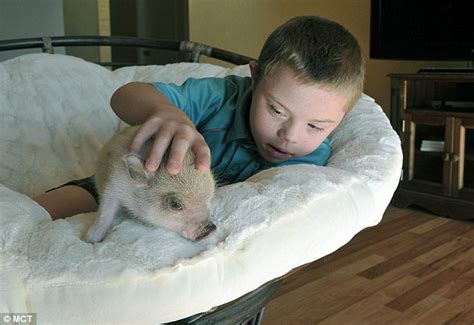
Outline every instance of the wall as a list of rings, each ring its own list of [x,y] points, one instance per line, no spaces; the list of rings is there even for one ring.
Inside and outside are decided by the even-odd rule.
[[[368,59],[369,49],[370,21],[370,0],[227,0],[190,0],[189,4],[190,32],[190,40],[229,50],[256,58],[267,36],[279,25],[294,16],[303,15],[319,15],[337,21],[351,31],[358,40],[366,57],[367,65],[365,92],[376,99],[387,113],[389,110],[390,88],[388,74],[395,72],[416,72],[419,68],[436,66],[441,67],[459,66],[466,67],[468,63],[428,62],[375,60]]]
[[[0,0],[0,39],[11,39],[63,35],[64,31],[63,18],[63,11],[62,0]],[[0,52],[0,61],[5,60],[23,54],[37,52],[41,52],[41,49],[29,49],[25,50],[19,50],[4,52]]]
[[[65,35],[99,35],[98,0],[83,0],[79,1],[75,0],[64,0],[64,13]],[[67,54],[81,57],[90,61],[99,61],[99,49],[95,47],[69,47],[67,50]]]
[[[63,0],[64,24],[64,35],[69,36],[110,36],[110,15],[109,0]],[[101,47],[67,47],[66,54],[80,57],[93,62],[111,62],[111,51],[110,47],[103,46]]]
[[[0,39],[30,38],[35,37],[73,35],[110,35],[108,8],[109,0],[0,0]],[[66,51],[62,48],[55,48],[55,53],[65,53],[81,57],[91,61],[110,61],[110,51],[104,47],[99,48],[69,47]],[[0,53],[0,61],[23,54],[37,52],[41,52],[41,49],[28,49],[11,51]]]

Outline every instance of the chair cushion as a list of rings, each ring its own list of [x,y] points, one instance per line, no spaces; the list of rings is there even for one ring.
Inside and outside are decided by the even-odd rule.
[[[128,67],[113,71],[74,57],[56,54],[33,54],[18,57],[0,64],[0,154],[0,263],[2,267],[0,281],[0,312],[36,312],[43,322],[71,323],[108,322],[160,323],[180,319],[229,302],[296,268],[333,252],[345,244],[362,229],[375,225],[380,221],[398,183],[402,159],[400,141],[382,110],[370,97],[364,95],[330,138],[333,153],[326,167],[297,165],[265,170],[246,181],[218,188],[211,209],[212,219],[219,229],[201,242],[193,243],[170,231],[145,225],[134,220],[122,219],[103,242],[93,245],[81,241],[80,237],[92,220],[94,213],[78,215],[64,220],[52,221],[46,211],[29,198],[66,181],[92,174],[97,153],[106,140],[120,128],[121,123],[109,107],[110,95],[122,84],[132,81],[160,81],[182,83],[187,77],[224,76],[230,74],[249,75],[248,66],[225,68],[209,64],[183,63],[162,66]]]

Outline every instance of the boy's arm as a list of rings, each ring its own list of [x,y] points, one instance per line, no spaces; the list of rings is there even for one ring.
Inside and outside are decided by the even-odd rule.
[[[170,147],[166,170],[171,174],[176,174],[180,171],[184,157],[188,149],[192,149],[196,157],[195,164],[197,169],[204,171],[210,169],[210,150],[202,135],[198,132],[193,123],[182,110],[172,104],[154,87],[146,83],[138,82],[133,82],[120,87],[111,97],[111,107],[120,119],[131,125],[142,124],[131,145],[130,150],[137,152],[149,138],[155,138],[145,166],[147,170],[152,171],[157,169],[167,148]]]

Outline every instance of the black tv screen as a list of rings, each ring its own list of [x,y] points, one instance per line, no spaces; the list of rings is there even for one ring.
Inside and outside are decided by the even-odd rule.
[[[370,54],[371,58],[380,59],[419,60],[447,60],[474,61],[474,0],[371,0],[371,23]]]

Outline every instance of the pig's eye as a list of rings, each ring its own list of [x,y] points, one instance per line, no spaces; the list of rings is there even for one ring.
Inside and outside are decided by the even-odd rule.
[[[181,211],[184,207],[184,206],[181,201],[174,197],[167,197],[165,201],[166,205],[171,209],[175,211]]]

